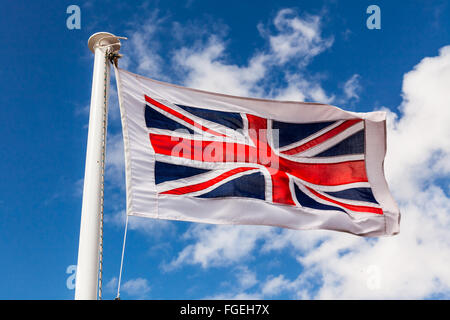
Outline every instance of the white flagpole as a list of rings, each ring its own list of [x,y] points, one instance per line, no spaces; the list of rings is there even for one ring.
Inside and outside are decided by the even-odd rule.
[[[105,161],[106,134],[109,86],[110,80],[110,64],[107,54],[120,51],[120,40],[110,33],[100,32],[92,35],[88,42],[89,49],[95,54],[90,110],[87,147],[83,195],[81,220],[75,294],[75,300],[96,300],[98,287],[100,229],[101,217],[103,205],[103,178]]]

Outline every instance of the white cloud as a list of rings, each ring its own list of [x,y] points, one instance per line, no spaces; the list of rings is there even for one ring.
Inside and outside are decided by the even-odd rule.
[[[262,287],[262,291],[263,295],[268,296],[274,296],[278,294],[282,291],[284,290],[284,288],[290,285],[290,281],[286,280],[283,275],[280,275],[276,277],[270,277]]]
[[[347,99],[352,99],[359,100],[359,91],[361,90],[361,86],[359,81],[360,77],[358,74],[354,74],[351,78],[344,83],[344,93]]]
[[[314,57],[330,47],[333,42],[333,38],[323,38],[321,34],[321,17],[316,15],[307,15],[302,18],[298,17],[293,9],[283,9],[279,11],[274,20],[274,25],[278,34],[269,36],[270,46],[275,58],[282,64],[293,58],[297,59],[301,58],[301,64],[306,65]]]
[[[255,240],[264,237],[270,236],[273,232],[269,227],[255,226],[227,226],[217,225],[213,226],[202,224],[197,224],[190,228],[185,235],[185,239],[193,239],[195,244],[186,246],[179,254],[178,257],[169,263],[165,268],[169,270],[180,266],[183,264],[198,264],[205,268],[212,266],[225,265],[248,258],[248,253],[254,249],[256,244]]]
[[[326,95],[322,88],[319,80],[306,74],[303,70],[315,56],[328,49],[333,43],[333,37],[322,37],[321,15],[308,15],[298,16],[293,9],[283,9],[278,12],[271,25],[257,25],[261,35],[267,42],[267,49],[257,50],[250,57],[247,63],[237,65],[227,61],[226,43],[223,39],[224,33],[219,30],[214,34],[207,34],[204,29],[189,25],[189,30],[195,30],[199,39],[207,39],[194,41],[189,46],[177,47],[173,50],[166,50],[163,59],[157,38],[158,32],[170,32],[174,34],[174,40],[177,45],[184,36],[191,37],[179,23],[172,23],[172,30],[162,30],[164,19],[158,18],[157,13],[153,15],[145,24],[134,29],[129,37],[131,43],[126,46],[130,51],[121,61],[121,65],[125,67],[134,66],[138,72],[151,77],[171,81],[169,74],[161,72],[164,61],[170,61],[171,65],[166,67],[174,70],[178,77],[181,73],[181,81],[185,86],[234,95],[302,100],[307,99],[320,102],[330,102],[334,99],[333,95]],[[285,77],[282,89],[272,88],[273,72],[275,68]],[[294,64],[295,75],[287,74],[283,68],[288,63]]]
[[[89,117],[90,109],[90,104],[86,104],[83,106],[79,106],[74,109],[74,112],[76,116],[80,116]]]
[[[258,283],[255,272],[254,272],[250,270],[246,266],[242,266],[237,269],[238,273],[237,277],[238,279],[239,287],[241,290],[245,290],[250,288],[254,286]]]
[[[301,280],[297,279],[293,281],[288,280],[282,275],[275,276],[271,275],[266,278],[265,281],[258,281],[255,273],[251,271],[245,266],[240,266],[236,271],[237,286],[234,286],[231,290],[211,296],[205,297],[205,299],[229,299],[234,300],[245,299],[252,300],[267,299],[275,297],[282,292],[288,292],[293,293],[300,286]],[[302,283],[300,287],[304,288],[305,287]]]
[[[137,279],[132,279],[125,282],[121,284],[121,289],[120,287],[121,292],[124,292],[131,296],[140,298],[144,298],[150,291],[151,289],[148,283],[147,279],[141,278],[135,278]]]
[[[190,87],[200,88],[206,90],[245,96],[267,96],[261,86],[265,78],[270,77],[269,72],[272,68],[281,67],[289,62],[297,62],[297,69],[308,65],[312,58],[330,47],[333,42],[332,38],[324,39],[321,34],[320,16],[308,15],[300,18],[292,9],[285,9],[279,11],[274,19],[273,24],[276,30],[274,35],[260,24],[259,28],[262,36],[266,38],[269,43],[269,50],[257,51],[250,59],[247,65],[239,66],[225,62],[225,43],[215,36],[211,36],[206,45],[198,47],[184,48],[177,53],[174,60],[177,64],[188,71],[184,84]],[[295,76],[286,74],[287,87],[283,91],[275,95],[273,93],[268,96],[272,97],[299,100],[307,98],[322,102],[329,102],[333,99],[326,96],[319,83],[312,79],[308,82],[305,74],[301,74],[300,68]]]
[[[249,62],[248,66],[239,66],[227,64],[223,61],[225,48],[225,44],[215,36],[211,36],[205,46],[190,48],[183,48],[175,55],[174,60],[178,65],[188,71],[184,83],[188,87],[200,88],[206,90],[237,95],[246,95],[251,94],[254,89],[255,84],[263,78],[267,70],[265,63],[267,61],[267,57],[263,55],[254,56]],[[253,92],[255,94],[261,94],[258,92]]]
[[[158,54],[159,48],[159,42],[155,38],[157,32],[161,31],[159,26],[163,23],[164,18],[158,17],[158,12],[156,9],[145,22],[139,22],[139,25],[135,25],[133,30],[128,35],[128,39],[125,48],[126,53],[120,61],[120,66],[126,68],[132,65],[134,66],[138,72],[152,77],[164,78],[164,74],[160,71],[164,61],[162,57]]]
[[[238,300],[242,299],[247,300],[253,300],[262,299],[262,295],[258,292],[252,293],[244,292],[247,290],[251,289],[256,286],[259,282],[256,277],[256,273],[250,270],[245,266],[240,266],[234,269],[237,284],[230,285],[228,282],[227,284],[233,288],[227,292],[217,294],[210,296],[205,297],[205,299],[219,299]]]
[[[112,293],[117,292],[117,289],[118,281],[117,277],[113,277],[107,282],[104,288],[106,291]]]
[[[147,279],[141,278],[134,278],[136,279],[131,279],[121,283],[120,294],[125,293],[132,297],[139,298],[145,298],[148,293],[150,292],[151,288],[149,284]],[[106,292],[116,294],[118,286],[118,281],[117,277],[112,277],[106,284],[104,288]]]
[[[307,101],[324,103],[331,104],[335,99],[335,95],[328,96],[325,91],[321,86],[319,81],[315,79],[311,79],[305,80],[301,74],[286,74],[285,78],[287,85],[286,87],[278,88],[272,88],[271,97],[278,100],[291,101]]]
[[[447,84],[450,78],[450,45],[441,49],[439,56],[423,59],[413,70],[404,76],[403,89],[403,102],[400,108],[402,115],[400,119],[391,123],[389,141],[389,151],[387,155],[387,173],[396,191],[396,195],[404,199],[409,199],[419,192],[423,190],[424,184],[432,182],[436,178],[449,174],[447,161],[450,157],[450,128],[448,124],[450,120],[450,97]],[[392,121],[396,119],[391,116]]]

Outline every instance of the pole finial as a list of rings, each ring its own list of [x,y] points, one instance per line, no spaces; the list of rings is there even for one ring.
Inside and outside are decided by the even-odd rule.
[[[90,50],[94,53],[96,48],[101,47],[109,47],[112,49],[111,52],[117,52],[120,50],[121,44],[119,39],[127,39],[124,37],[119,37],[107,32],[97,32],[90,37],[88,41],[88,46]]]

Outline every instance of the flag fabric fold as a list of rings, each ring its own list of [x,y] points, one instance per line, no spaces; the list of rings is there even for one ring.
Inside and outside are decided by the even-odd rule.
[[[124,140],[126,175],[127,214],[151,218],[222,224],[268,225],[294,229],[325,229],[347,232],[363,236],[395,235],[399,232],[400,212],[390,193],[384,176],[383,163],[386,151],[386,116],[384,112],[357,113],[345,111],[333,106],[315,103],[289,102],[238,97],[191,89],[153,80],[116,68],[116,73]]]

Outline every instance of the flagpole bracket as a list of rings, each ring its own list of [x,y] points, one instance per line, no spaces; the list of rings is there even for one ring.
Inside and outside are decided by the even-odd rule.
[[[119,59],[124,55],[122,55],[117,52],[112,52],[108,53],[108,58],[111,63],[113,63],[116,68],[118,67],[118,59]]]

